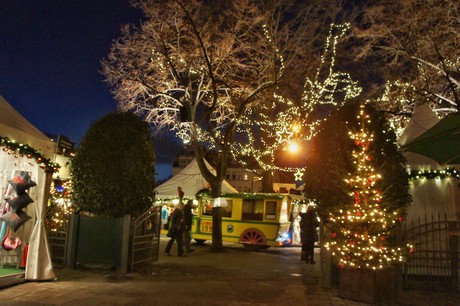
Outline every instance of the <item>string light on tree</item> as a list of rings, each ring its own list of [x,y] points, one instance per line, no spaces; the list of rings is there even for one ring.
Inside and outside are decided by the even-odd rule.
[[[74,204],[72,190],[72,183],[71,179],[66,181],[57,183],[55,181],[50,191],[50,198],[48,203],[46,223],[47,229],[51,231],[61,231],[66,230],[67,224],[69,217],[74,211]]]
[[[235,143],[232,147],[232,154],[238,160],[243,160],[247,157],[254,157],[262,169],[266,171],[273,170],[278,170],[295,173],[307,171],[305,166],[295,167],[277,165],[275,161],[278,153],[282,150],[286,150],[293,143],[300,147],[306,146],[308,142],[318,131],[318,127],[324,119],[314,115],[319,105],[326,105],[332,108],[339,107],[361,93],[361,89],[355,81],[347,74],[336,70],[335,60],[336,56],[336,48],[340,38],[344,36],[349,28],[349,24],[338,25],[331,24],[329,34],[326,40],[320,63],[313,78],[305,78],[304,89],[300,103],[295,103],[278,92],[273,93],[272,103],[262,103],[254,108],[247,108],[244,115],[238,122],[238,127],[236,131],[240,139],[246,139],[241,143]]]
[[[366,124],[370,123],[370,119],[362,107],[358,118],[361,122],[359,132],[349,134],[356,147],[352,154],[356,170],[352,173],[345,180],[350,187],[350,202],[336,213],[331,213],[329,217],[331,233],[330,241],[324,245],[331,251],[333,256],[336,257],[341,267],[353,267],[377,269],[403,260],[404,249],[391,246],[388,240],[391,234],[391,230],[396,224],[399,215],[397,211],[387,211],[383,204],[384,198],[382,192],[378,187],[381,175],[375,171],[371,163],[372,159],[369,149],[374,137],[366,130]]]

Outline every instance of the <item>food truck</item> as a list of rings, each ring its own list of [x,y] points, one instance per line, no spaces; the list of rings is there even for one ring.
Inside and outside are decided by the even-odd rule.
[[[191,234],[192,238],[198,243],[202,243],[207,240],[212,240],[212,211],[213,207],[220,206],[222,209],[222,240],[225,242],[242,243],[245,247],[260,248],[267,248],[271,246],[282,246],[290,243],[290,223],[289,219],[291,207],[291,199],[289,196],[277,194],[254,194],[238,193],[236,194],[226,194],[219,198],[215,199],[204,197],[199,198],[196,210],[196,214],[193,219]]]

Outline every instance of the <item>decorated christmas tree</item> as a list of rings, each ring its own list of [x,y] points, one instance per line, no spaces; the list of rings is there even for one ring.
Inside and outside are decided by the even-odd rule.
[[[370,124],[370,117],[364,113],[364,107],[362,107],[358,118],[360,122],[360,130],[355,133],[349,133],[356,146],[352,154],[356,170],[345,180],[350,188],[350,202],[337,212],[331,213],[329,217],[331,234],[330,241],[325,245],[337,260],[340,267],[354,267],[378,269],[402,260],[403,249],[391,246],[389,240],[390,232],[395,226],[399,215],[397,211],[389,211],[383,206],[384,198],[382,192],[378,187],[381,176],[373,167],[371,163],[371,156],[369,148],[373,141],[373,137],[366,128],[366,124]]]
[[[63,181],[55,180],[50,190],[50,197],[48,203],[46,223],[46,226],[49,231],[65,231],[67,227],[67,224],[71,214],[73,213],[75,209],[73,200],[71,180]]]

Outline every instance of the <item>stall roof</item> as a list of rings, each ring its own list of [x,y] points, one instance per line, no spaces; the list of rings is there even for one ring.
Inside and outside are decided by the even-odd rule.
[[[409,143],[416,138],[428,130],[435,125],[440,121],[435,114],[428,105],[422,104],[415,107],[410,120],[400,136],[398,142],[400,146],[404,146],[405,144]],[[411,152],[403,152],[403,154],[407,160],[407,164],[412,167],[423,166],[429,165],[434,167],[438,167],[437,163],[433,160],[423,155]]]
[[[0,98],[0,137],[6,137],[17,142],[27,144],[36,150],[40,150],[46,158],[52,158],[54,153],[56,144],[12,107],[1,95]]]
[[[156,197],[161,198],[178,198],[177,187],[182,187],[185,198],[194,198],[196,193],[201,190],[208,187],[208,182],[204,178],[199,168],[199,167],[195,157],[188,165],[177,174],[167,181],[155,188],[157,193]],[[222,183],[222,193],[237,193],[239,192],[225,180]],[[205,160],[206,166],[211,172],[215,173],[215,171],[211,165]]]

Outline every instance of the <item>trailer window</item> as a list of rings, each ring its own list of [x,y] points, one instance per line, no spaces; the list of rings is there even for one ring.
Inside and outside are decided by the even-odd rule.
[[[242,220],[263,220],[263,200],[243,200],[242,216]]]
[[[277,202],[275,201],[266,201],[265,219],[268,220],[276,220],[276,212]]]
[[[226,202],[227,202],[227,206],[222,207],[222,217],[226,217],[231,218],[232,216],[232,211],[233,201],[227,199]]]
[[[212,215],[213,207],[213,201],[211,200],[203,200],[202,205],[202,215],[206,215],[210,216]],[[231,218],[232,216],[232,211],[233,201],[231,200],[226,200],[227,202],[227,206],[224,207],[223,205],[222,210],[222,217]]]
[[[212,215],[212,201],[208,200],[203,200],[202,205],[202,215]]]

